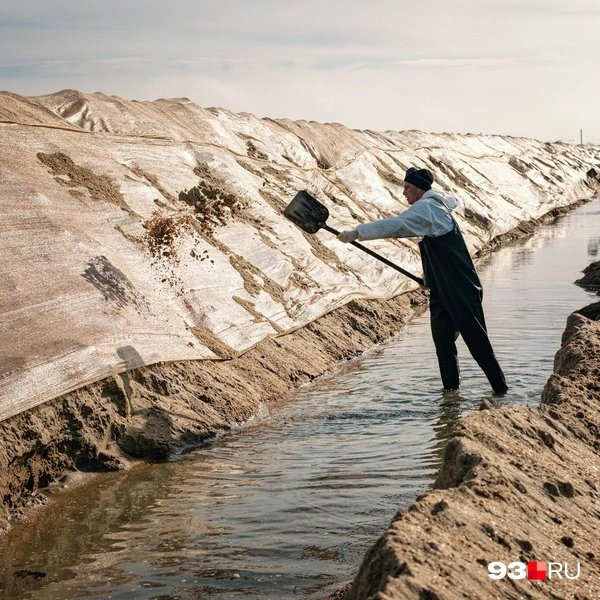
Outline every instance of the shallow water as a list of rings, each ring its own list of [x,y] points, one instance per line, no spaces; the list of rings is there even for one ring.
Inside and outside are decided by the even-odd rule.
[[[462,416],[477,409],[483,398],[491,398],[489,385],[461,342],[459,346],[463,379],[460,395],[440,395],[440,384],[427,315],[423,313],[397,338],[299,391],[292,400],[256,418],[250,425],[172,462],[155,465],[140,465],[123,474],[102,474],[78,489],[54,496],[51,505],[31,524],[17,524],[0,546],[0,586],[2,598],[58,600],[81,598],[143,599],[300,598],[320,597],[351,579],[366,549],[383,531],[398,508],[409,505],[434,480],[452,425]],[[599,258],[600,203],[598,199],[540,229],[535,235],[503,248],[477,263],[485,290],[484,306],[491,338],[511,389],[497,404],[536,405],[551,369],[568,313],[598,298],[572,284],[586,265]]]

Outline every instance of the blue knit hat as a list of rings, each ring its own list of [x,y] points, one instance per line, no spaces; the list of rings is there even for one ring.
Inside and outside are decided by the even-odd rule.
[[[409,183],[422,190],[426,191],[430,190],[434,181],[434,175],[427,169],[417,169],[414,167],[410,167],[406,172],[404,181]]]

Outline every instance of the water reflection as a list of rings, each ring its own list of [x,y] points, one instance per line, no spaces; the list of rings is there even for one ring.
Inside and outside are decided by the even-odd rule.
[[[171,463],[138,466],[126,474],[100,475],[77,491],[52,497],[52,503],[34,523],[17,525],[0,546],[0,584],[3,598],[63,600],[78,598],[144,599],[241,598],[304,598],[336,587],[351,578],[367,547],[376,539],[400,506],[406,506],[430,486],[441,464],[445,445],[456,422],[490,396],[489,384],[463,345],[459,343],[463,384],[459,394],[442,396],[427,312],[416,318],[402,335],[299,392],[292,402],[276,407],[249,426]],[[502,403],[537,404],[557,350],[567,314],[587,303],[593,295],[572,284],[598,247],[599,200],[542,229],[539,233],[480,261],[479,268],[485,289],[484,301],[491,338],[512,389]]]
[[[443,394],[439,401],[440,412],[436,422],[433,426],[434,436],[433,438],[434,444],[430,451],[428,462],[429,466],[437,470],[441,467],[444,453],[448,439],[452,436],[452,432],[454,427],[463,415],[463,404],[469,401],[461,397],[459,393]]]

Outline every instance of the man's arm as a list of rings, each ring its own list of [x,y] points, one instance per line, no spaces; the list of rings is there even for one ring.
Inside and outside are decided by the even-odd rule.
[[[420,237],[432,234],[432,222],[430,212],[430,208],[427,202],[418,201],[400,215],[359,225],[356,228],[359,240],[370,240],[388,238]]]

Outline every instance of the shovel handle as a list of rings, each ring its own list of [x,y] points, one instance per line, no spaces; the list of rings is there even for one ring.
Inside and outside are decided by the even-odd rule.
[[[422,287],[426,287],[423,279],[407,271],[375,252],[357,242],[351,242],[352,245],[394,269],[416,282]],[[331,233],[337,236],[341,232],[323,223],[322,228]]]

